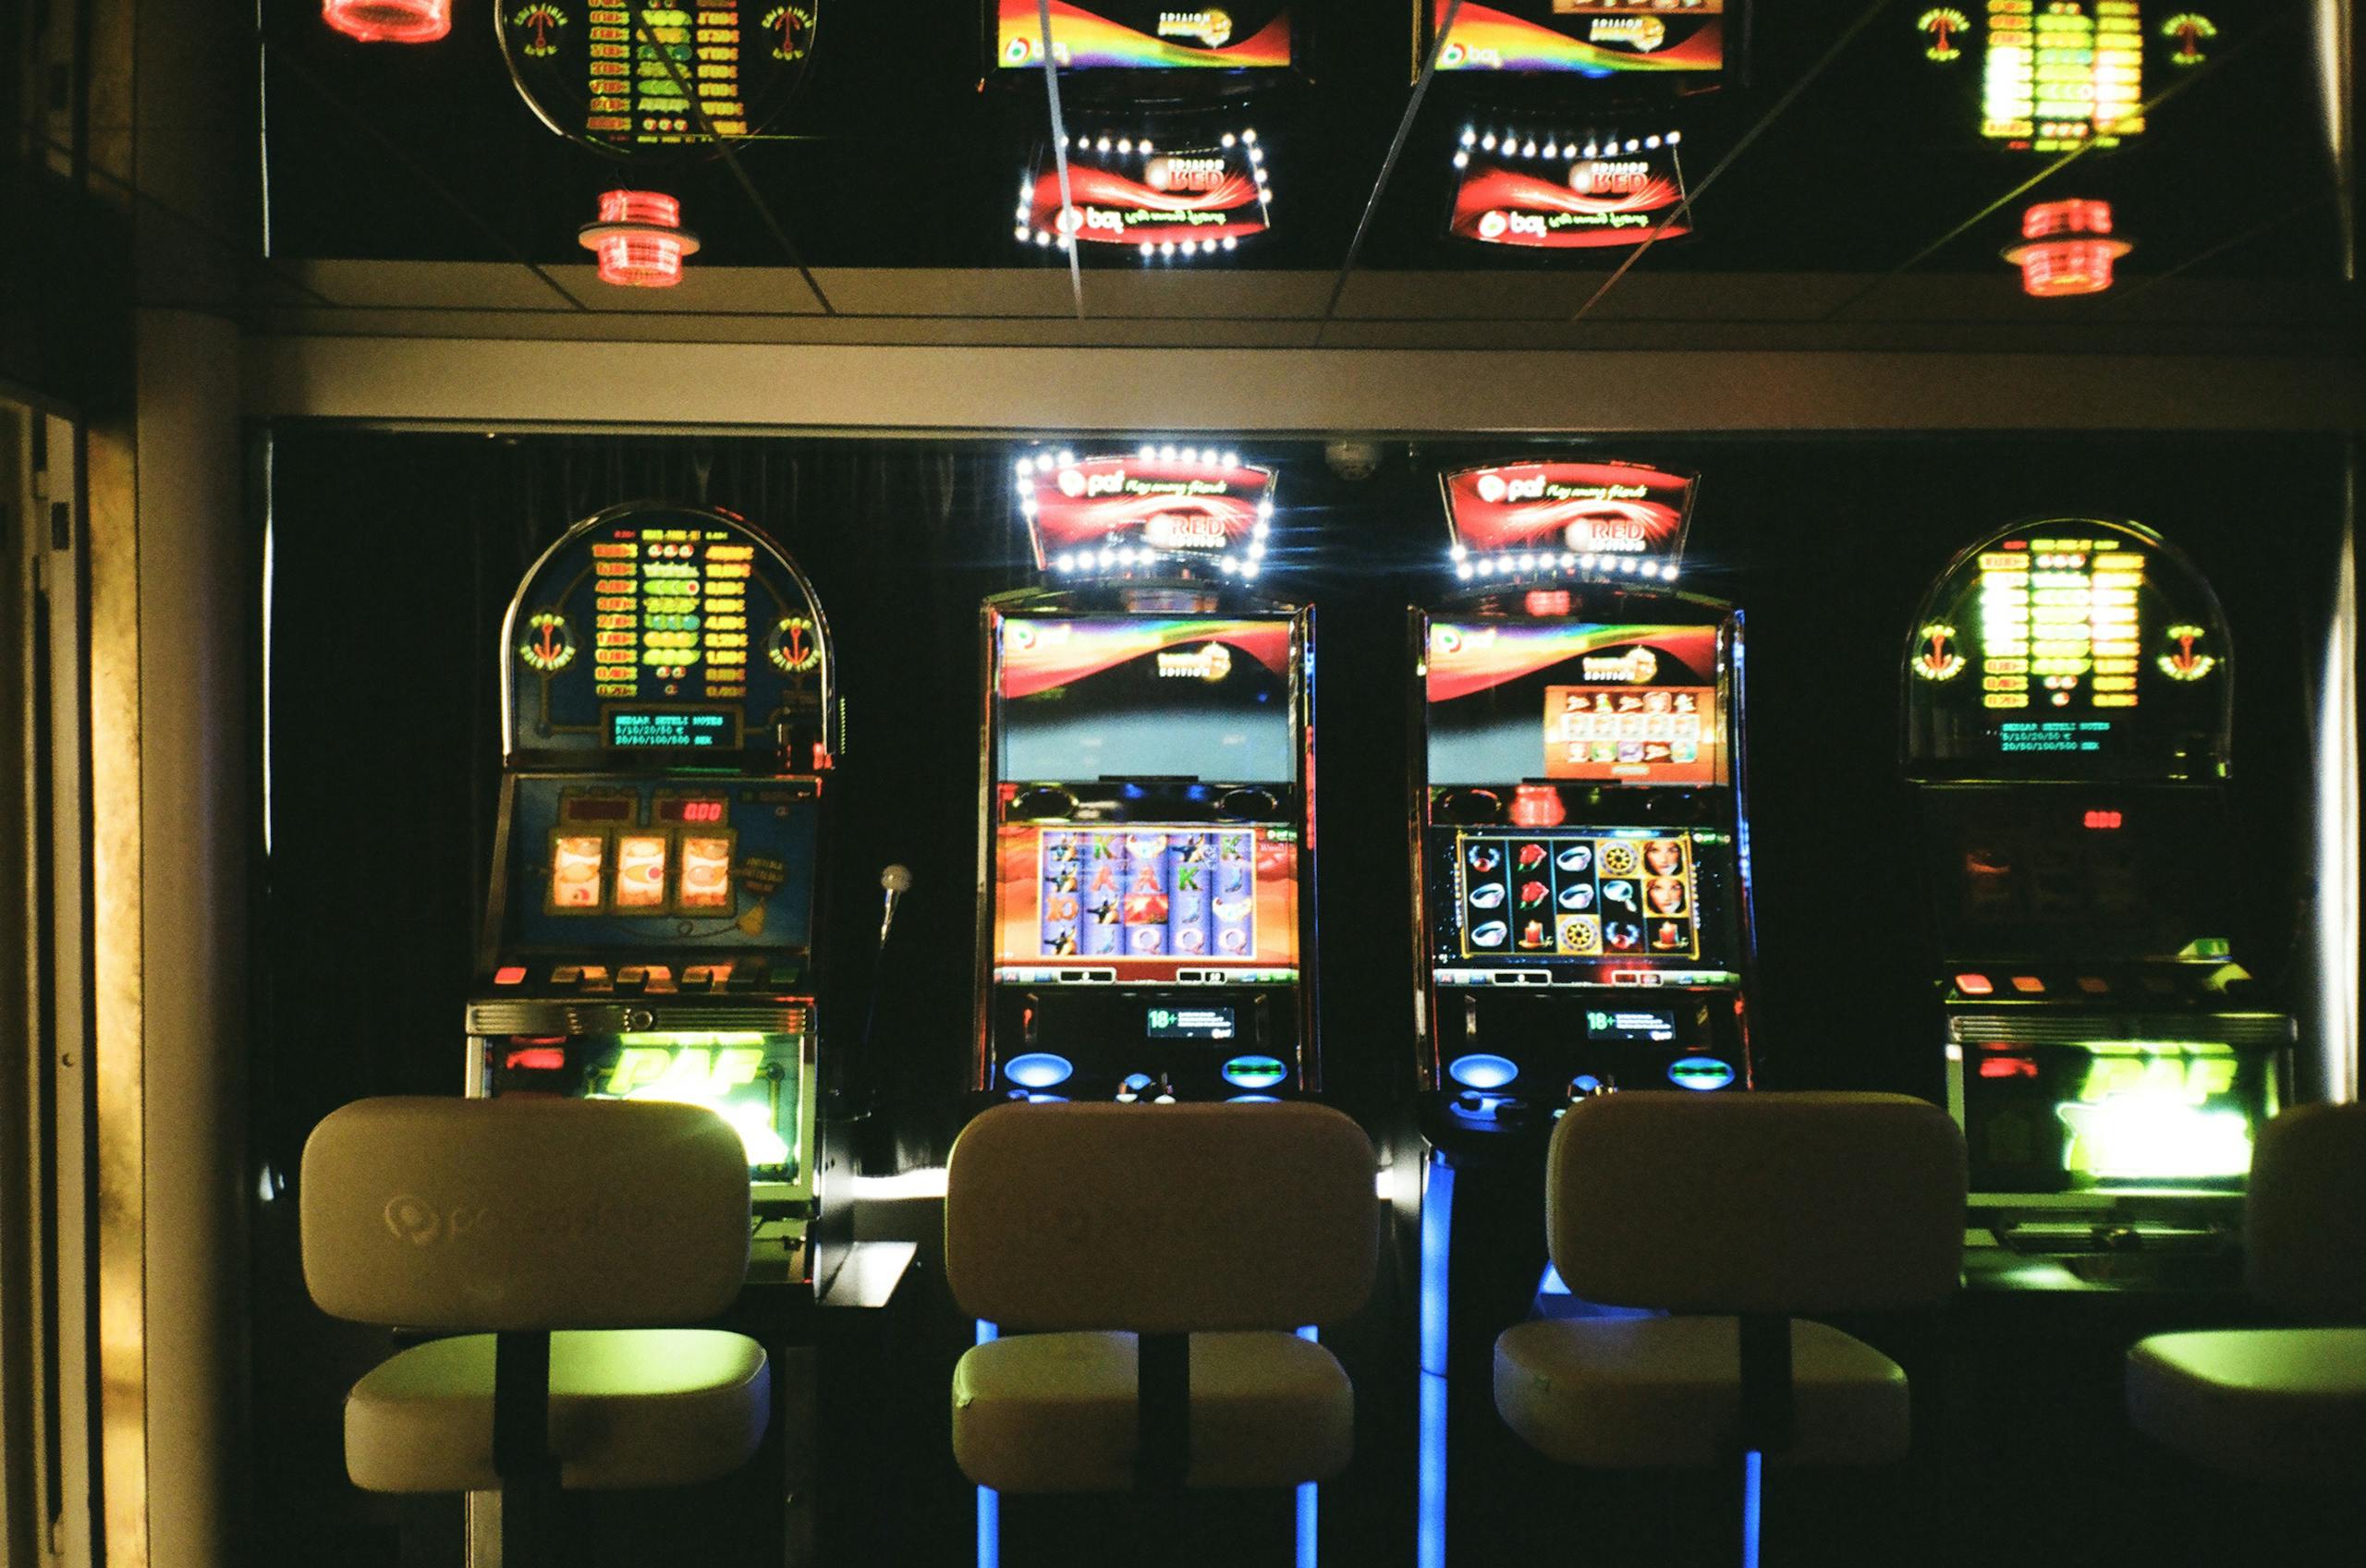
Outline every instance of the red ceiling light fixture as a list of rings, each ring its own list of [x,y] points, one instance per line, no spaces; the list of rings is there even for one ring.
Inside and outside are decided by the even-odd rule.
[[[596,253],[601,281],[620,286],[670,287],[680,281],[683,260],[701,247],[697,236],[680,227],[678,200],[658,192],[618,189],[599,196],[599,220],[579,230],[579,243]]]
[[[450,0],[322,0],[323,20],[332,29],[363,43],[379,42],[412,44],[434,43],[450,33]]]
[[[2100,293],[2113,286],[2115,261],[2133,250],[2132,241],[2113,235],[2113,213],[2108,201],[2073,199],[2034,204],[2026,211],[2021,225],[2025,243],[2005,250],[2004,260],[2021,268],[2023,291],[2033,298],[2051,298]]]

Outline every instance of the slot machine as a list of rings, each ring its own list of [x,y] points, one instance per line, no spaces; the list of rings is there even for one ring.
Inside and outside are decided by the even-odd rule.
[[[1250,1100],[1312,1094],[1322,1083],[1313,1022],[1312,610],[1258,591],[1274,519],[1274,475],[1226,452],[1159,446],[1123,456],[1030,455],[1018,460],[1019,502],[1046,584],[986,602],[975,1090],[982,1099]]]
[[[2004,528],[1957,554],[1923,599],[1903,654],[1903,759],[1916,798],[1942,1013],[1948,1105],[1967,1136],[1972,1198],[1969,1277],[2009,1285],[2228,1282],[2254,1131],[2288,1096],[2293,1019],[2263,1004],[2231,941],[2239,871],[2227,793],[2233,716],[2231,636],[2213,590],[2190,562],[2163,537],[2135,523],[2071,517]]]
[[[730,513],[674,504],[636,504],[609,508],[572,527],[527,571],[506,616],[500,650],[504,771],[477,989],[467,1007],[467,1092],[685,1100],[710,1105],[738,1130],[747,1148],[756,1217],[750,1280],[811,1287],[823,1155],[817,1136],[816,907],[819,830],[838,728],[833,655],[823,609],[798,566],[763,535]]]
[[[1443,478],[1457,592],[1410,617],[1410,833],[1421,1129],[1430,1145],[1421,1207],[1420,1563],[1445,1563],[1450,1496],[1457,1537],[1485,1538],[1490,1465],[1470,1457],[1501,1437],[1492,1401],[1492,1345],[1499,1331],[1531,1315],[1587,1309],[1569,1299],[1545,1261],[1542,1207],[1544,1141],[1575,1099],[1623,1089],[1744,1090],[1753,1076],[1747,1009],[1752,953],[1743,751],[1742,613],[1677,587],[1695,479],[1617,462],[1528,461],[1454,471]]]

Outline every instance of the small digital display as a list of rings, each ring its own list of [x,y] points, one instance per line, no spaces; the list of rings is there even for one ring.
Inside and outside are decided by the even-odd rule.
[[[1621,780],[1713,783],[1715,689],[1707,687],[1655,687],[1646,690],[1582,686],[1550,686],[1545,692],[1545,775],[1552,779]]]
[[[679,751],[731,750],[740,744],[737,714],[727,710],[611,708],[606,711],[605,742],[612,749]]]
[[[1079,782],[1149,777],[1262,784],[1294,784],[1299,771],[1292,702],[1293,626],[1289,620],[1142,616],[1075,620],[1013,617],[1001,622],[1000,778],[1016,782]]]
[[[666,824],[710,825],[721,824],[726,819],[726,804],[722,798],[704,798],[662,797],[655,804],[656,821]]]
[[[1594,78],[1620,75],[1665,75],[1681,79],[1717,73],[1725,67],[1725,0],[1463,0],[1437,57],[1438,70],[1572,73]],[[1429,0],[1429,38],[1445,25],[1452,0]]]
[[[1170,824],[1056,827],[1020,822],[1003,824],[997,837],[996,962],[1003,966],[1054,969],[1094,969],[1126,982],[1174,980],[1181,972],[1213,978],[1297,966],[1297,844],[1273,828]]]
[[[636,820],[638,801],[631,796],[577,795],[567,797],[563,806],[562,820],[567,822],[632,823]]]
[[[1508,785],[1554,778],[1656,785],[1714,785],[1726,781],[1727,766],[1719,688],[1719,628],[1714,624],[1672,626],[1590,625],[1573,621],[1432,624],[1427,673],[1429,777],[1433,785]]]
[[[1215,1041],[1228,1041],[1236,1037],[1236,1010],[1231,1006],[1207,1007],[1157,1005],[1146,1011],[1146,1033],[1153,1039]]]
[[[1593,1040],[1624,1043],[1666,1043],[1676,1039],[1677,1015],[1671,1010],[1589,1009],[1587,1015],[1588,1037]]]

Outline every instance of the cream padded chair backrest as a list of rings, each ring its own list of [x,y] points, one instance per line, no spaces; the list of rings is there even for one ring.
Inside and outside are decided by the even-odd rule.
[[[1596,1302],[1703,1312],[1811,1313],[1915,1306],[1945,1299],[1957,1285],[1965,1213],[1966,1173],[1963,1142],[1950,1118],[1932,1104],[1908,1097],[1877,1094],[1619,1092],[1577,1102],[1555,1130],[1548,1157],[1547,1230],[1553,1261],[1576,1296]]]
[[[946,1277],[964,1312],[1013,1329],[1125,1330],[1152,1333],[1281,1328],[1337,1321],[1360,1309],[1371,1289],[1378,1240],[1373,1151],[1358,1124],[1338,1111],[1311,1103],[1250,1105],[1010,1104],[984,1112],[959,1135],[948,1161]]]
[[[2366,1314],[2366,1104],[2320,1104],[2288,1109],[2262,1129],[2254,1155],[2246,1204],[2245,1241],[2250,1288],[2263,1301],[2290,1310],[2344,1315]]]
[[[750,1224],[746,1155],[736,1131],[707,1109],[689,1104],[512,1098],[480,1100],[396,1096],[358,1101],[338,1109],[316,1126],[304,1149],[299,1192],[302,1261],[309,1292],[323,1310],[342,1319],[424,1329],[488,1331],[630,1327],[690,1321],[716,1315],[736,1296],[746,1269]]]

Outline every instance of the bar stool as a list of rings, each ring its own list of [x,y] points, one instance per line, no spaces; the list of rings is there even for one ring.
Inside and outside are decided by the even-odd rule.
[[[309,1293],[323,1312],[354,1321],[457,1333],[403,1350],[365,1375],[348,1394],[344,1424],[348,1473],[359,1487],[379,1492],[499,1491],[504,1562],[513,1568],[546,1562],[548,1516],[557,1489],[666,1488],[716,1477],[753,1454],[770,1418],[769,1368],[761,1345],[735,1332],[650,1327],[714,1317],[737,1296],[747,1264],[750,1213],[744,1149],[735,1131],[707,1109],[685,1104],[508,1098],[485,1101],[397,1096],[353,1102],[325,1117],[306,1142],[299,1191],[302,1261]]]
[[[2316,1478],[2354,1484],[2366,1470],[2366,1326],[2318,1326],[2177,1332],[2150,1336],[2130,1348],[2126,1367],[2126,1401],[2131,1423],[2144,1436],[2201,1465],[2226,1472],[2285,1479]],[[2272,1307],[2301,1317],[2366,1319],[2366,1104],[2298,1106],[2273,1119],[2260,1132],[2247,1192],[2244,1238],[2250,1293]]]
[[[977,1484],[1013,1494],[1144,1491],[1178,1509],[1184,1488],[1284,1488],[1333,1477],[1352,1453],[1353,1388],[1331,1352],[1291,1331],[1351,1317],[1367,1299],[1375,1269],[1378,1220],[1372,1147],[1353,1120],[1327,1106],[1293,1102],[1258,1105],[1007,1105],[984,1112],[959,1135],[948,1161],[946,1277],[964,1312],[1013,1331],[966,1352],[954,1372],[952,1437],[959,1466]]]
[[[1547,1244],[1555,1266],[1575,1296],[1606,1306],[1663,1308],[1678,1317],[1541,1319],[1514,1326],[1497,1339],[1494,1384],[1499,1414],[1529,1445],[1560,1463],[1607,1469],[1731,1465],[1740,1480],[1744,1562],[1755,1562],[1757,1481],[1762,1462],[1868,1466],[1904,1459],[1911,1434],[1907,1376],[1889,1357],[1846,1332],[1794,1315],[1917,1307],[1945,1301],[1958,1286],[1966,1184],[1962,1139],[1945,1113],[1921,1100],[1884,1094],[1620,1092],[1575,1103],[1554,1133],[1547,1160]]]

